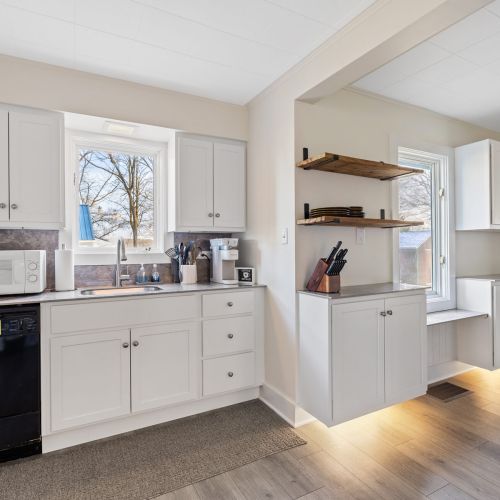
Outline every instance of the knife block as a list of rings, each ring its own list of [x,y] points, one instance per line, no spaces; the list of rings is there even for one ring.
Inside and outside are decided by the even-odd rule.
[[[317,264],[306,286],[307,290],[312,292],[331,293],[338,293],[340,290],[340,275],[328,276],[326,272],[328,268],[328,264],[325,259],[320,259]]]

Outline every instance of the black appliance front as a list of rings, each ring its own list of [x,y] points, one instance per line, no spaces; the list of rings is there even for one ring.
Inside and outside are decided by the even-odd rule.
[[[4,461],[41,453],[40,377],[40,314],[39,305],[22,305],[9,307],[0,307],[0,461]]]

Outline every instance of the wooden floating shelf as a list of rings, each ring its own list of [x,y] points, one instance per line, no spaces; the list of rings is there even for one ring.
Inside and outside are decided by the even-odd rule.
[[[394,228],[418,226],[423,225],[423,221],[392,220],[388,219],[374,219],[351,217],[322,216],[313,218],[296,220],[298,225],[313,226],[311,225],[330,226],[363,227],[382,228]]]
[[[315,170],[359,176],[383,180],[391,180],[403,176],[423,173],[424,170],[405,167],[387,163],[361,159],[330,153],[325,153],[299,162],[296,166],[305,170]]]

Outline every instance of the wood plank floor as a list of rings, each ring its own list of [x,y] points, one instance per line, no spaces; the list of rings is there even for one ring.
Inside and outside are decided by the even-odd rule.
[[[296,431],[308,441],[307,445],[268,457],[226,473],[161,496],[156,500],[224,500],[293,499],[314,500],[339,499],[428,499],[437,500],[500,499],[500,371],[490,372],[477,369],[449,380],[474,392],[446,404],[427,395],[329,429],[316,421],[300,428]]]

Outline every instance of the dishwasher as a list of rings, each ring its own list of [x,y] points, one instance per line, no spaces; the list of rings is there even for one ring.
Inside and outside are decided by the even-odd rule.
[[[35,305],[0,306],[0,462],[10,460],[41,453],[40,374],[40,306]]]

